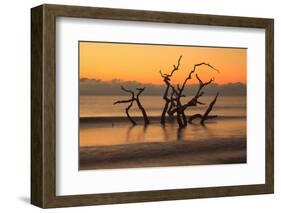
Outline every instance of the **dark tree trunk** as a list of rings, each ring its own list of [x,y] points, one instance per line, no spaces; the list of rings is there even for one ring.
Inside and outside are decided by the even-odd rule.
[[[160,124],[161,123],[163,125],[165,125],[166,121],[166,115],[169,104],[169,102],[166,102],[163,109],[161,116]]]
[[[177,120],[180,128],[186,127],[187,125],[186,115],[185,115],[184,111],[179,110],[183,107],[182,106],[180,99],[181,96],[178,96],[176,101],[177,107],[176,106],[177,112]]]
[[[173,117],[173,113],[171,113],[171,112],[175,106],[174,102],[172,101],[171,101],[168,109],[167,112],[170,117]]]
[[[203,126],[206,119],[207,119],[209,114],[212,110],[214,105],[216,102],[217,98],[219,94],[217,93],[214,99],[210,104],[206,111],[202,117],[201,122],[201,123]]]
[[[160,121],[162,125],[164,125],[166,121],[166,114],[169,106],[169,102],[170,103],[168,98],[167,95],[168,97],[168,92],[170,87],[171,86],[167,85],[165,92],[163,96],[164,101],[165,99],[165,103],[161,116],[161,121]]]
[[[183,128],[184,126],[182,115],[182,112],[180,112],[180,108],[181,104],[180,99],[181,98],[177,97],[176,104],[177,104],[176,111],[176,116],[179,127],[179,128]]]
[[[129,114],[129,111],[133,104],[134,100],[135,99],[130,99],[128,100],[118,101],[114,102],[114,106],[116,104],[127,103],[131,103],[126,108],[125,110],[127,117],[133,125],[136,125],[136,123],[131,117]]]
[[[160,74],[163,79],[164,83],[165,83],[166,87],[165,91],[163,95],[163,100],[164,98],[165,104],[161,115],[161,119],[160,121],[163,126],[166,122],[166,115],[168,111],[168,110],[171,106],[171,101],[173,100],[168,98],[169,89],[170,91],[171,87],[171,77],[173,76],[174,72],[176,72],[179,68],[182,56],[180,56],[178,60],[176,65],[173,65],[173,67],[169,74],[163,74],[160,69]],[[171,95],[171,98],[172,98],[173,95]]]
[[[178,112],[176,116],[179,127],[182,128],[184,127],[184,125],[182,121],[181,114],[179,113]]]
[[[135,101],[136,101],[138,106],[142,113],[144,121],[144,124],[147,125],[150,123],[147,115],[146,112],[139,99],[139,97],[145,89],[145,87],[143,88],[137,88],[138,92],[138,94],[136,96]]]
[[[176,107],[175,97],[174,99],[175,92],[173,91],[172,90],[170,97],[170,102],[169,107],[167,112],[171,121],[172,119],[173,121],[174,117],[173,113],[170,112]]]
[[[131,117],[129,114],[129,109],[132,107],[133,103],[132,101],[126,109],[126,114],[128,118],[133,125],[136,125],[136,123]]]
[[[187,119],[185,114],[183,110],[182,114],[183,124],[185,126],[187,126]]]
[[[145,125],[148,125],[150,123],[147,115],[145,110],[141,104],[139,100],[139,98],[137,98],[136,101],[138,106],[142,113]]]
[[[133,91],[129,90],[128,90],[122,86],[121,85],[121,89],[126,92],[131,94],[131,99],[126,100],[122,100],[114,102],[114,105],[117,104],[129,103],[129,104],[126,108],[125,110],[127,117],[133,125],[136,125],[136,123],[131,117],[129,113],[130,108],[132,107],[133,103],[135,100],[135,95]]]

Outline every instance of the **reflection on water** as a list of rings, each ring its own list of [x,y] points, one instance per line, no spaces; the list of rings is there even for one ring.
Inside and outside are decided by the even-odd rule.
[[[132,126],[128,124],[121,123],[113,124],[94,124],[88,123],[80,124],[80,146],[95,146],[134,143],[157,142],[179,142],[200,141],[206,141],[214,139],[245,138],[246,136],[246,119],[235,118],[233,119],[216,119],[207,121],[205,126],[198,124],[189,125],[183,129],[179,129],[177,123],[172,123],[162,126],[159,124],[153,124],[146,126],[140,125]]]

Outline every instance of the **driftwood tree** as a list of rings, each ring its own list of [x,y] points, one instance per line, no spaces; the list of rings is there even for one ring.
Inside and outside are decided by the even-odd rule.
[[[131,94],[131,98],[126,100],[122,100],[114,102],[114,106],[116,104],[128,103],[130,104],[126,107],[125,111],[128,118],[133,125],[135,125],[137,124],[130,115],[129,112],[134,103],[135,102],[136,102],[138,107],[142,113],[144,121],[144,124],[147,125],[149,124],[149,120],[146,112],[140,101],[139,97],[145,89],[146,88],[136,88],[137,92],[137,94],[135,94],[135,92],[131,90],[127,89],[123,86],[121,86],[121,89],[126,92]]]
[[[132,107],[135,100],[135,95],[133,91],[125,89],[122,85],[121,88],[121,89],[126,92],[131,94],[131,98],[130,99],[118,101],[114,102],[114,106],[116,104],[129,103],[129,104],[126,108],[125,110],[127,117],[133,125],[136,125],[136,123],[132,118],[129,113],[130,108]]]
[[[177,110],[181,113],[185,111],[188,107],[197,106],[197,104],[202,105],[206,105],[198,100],[202,95],[203,97],[204,93],[203,88],[208,85],[212,83],[214,80],[214,78],[211,78],[208,82],[204,82],[200,79],[198,75],[197,74],[195,75],[199,83],[199,86],[197,91],[194,97],[191,99],[186,103],[180,106],[178,106],[170,112],[172,113],[172,114],[178,111]],[[182,87],[176,91],[180,91],[178,92],[176,92],[179,100],[183,95],[182,94],[184,88]],[[191,77],[188,77],[188,79],[191,79]],[[189,76],[191,76],[190,74]]]
[[[206,66],[218,72],[220,72],[210,64],[204,62],[194,65],[192,70],[188,74],[181,85],[177,84],[176,86],[171,83],[171,79],[176,71],[179,70],[180,65],[182,57],[181,55],[178,59],[177,64],[174,65],[169,73],[164,73],[164,75],[160,69],[160,74],[166,87],[163,95],[163,99],[165,102],[161,116],[160,122],[163,126],[166,122],[166,115],[173,119],[176,114],[176,119],[178,124],[180,128],[187,126],[187,122],[192,123],[194,119],[200,118],[202,126],[206,120],[218,116],[210,116],[209,114],[212,110],[214,105],[217,101],[218,93],[210,103],[207,109],[204,114],[199,114],[199,113],[192,115],[187,119],[186,112],[185,112],[189,107],[193,107],[199,105],[207,105],[199,100],[204,94],[203,89],[214,81],[213,77],[209,81],[205,82],[202,81],[199,76],[196,72],[198,67],[202,66]],[[146,88],[136,88],[135,91],[127,89],[123,86],[120,88],[131,95],[131,98],[126,100],[120,100],[113,103],[116,104],[129,103],[125,110],[127,116],[130,121],[133,125],[136,125],[136,121],[130,116],[129,112],[135,101],[142,114],[143,119],[145,125],[148,125],[150,122],[145,109],[141,103],[140,98],[139,98],[145,89]],[[188,101],[182,104],[182,97],[185,97],[184,93],[187,82],[193,78],[194,75],[198,81],[199,85],[197,90],[194,96]]]
[[[164,98],[165,103],[161,116],[161,121],[159,122],[164,125],[166,121],[166,115],[168,112],[170,116],[171,116],[170,112],[175,105],[174,93],[173,89],[171,92],[171,77],[173,76],[174,72],[178,70],[179,68],[182,57],[183,56],[180,56],[177,62],[177,65],[173,65],[173,67],[169,74],[165,73],[163,74],[161,70],[160,69],[160,74],[163,79],[164,83],[165,83],[166,87],[165,91],[163,95],[163,100]],[[170,92],[170,97],[169,95]]]
[[[206,111],[203,115],[198,113],[199,114],[195,114],[191,116],[190,115],[188,122],[191,123],[192,123],[193,120],[199,118],[201,119],[201,122],[200,122],[203,126],[205,121],[205,120],[213,118],[216,118],[217,116],[218,115],[210,116],[209,115],[209,114],[211,111],[213,107],[216,102],[218,96],[218,92],[212,102],[211,101]]]
[[[207,120],[209,118],[218,117],[216,116],[209,116],[209,114],[212,110],[213,107],[216,102],[217,98],[219,94],[218,92],[215,97],[211,103],[210,102],[209,106],[203,116],[202,115],[201,124],[205,125],[204,124],[205,120]]]
[[[141,88],[138,88],[136,89],[138,92],[135,98],[135,100],[139,109],[141,110],[143,117],[145,126],[146,125],[150,124],[149,123],[149,120],[146,112],[140,101],[139,97],[141,94],[145,89],[145,87]]]
[[[170,94],[170,102],[169,107],[167,112],[170,118],[173,118],[173,114],[172,111],[176,106],[176,101],[175,92],[173,89]]]
[[[199,86],[197,91],[194,97],[186,103],[182,104],[181,98],[186,96],[183,93],[185,89],[185,87],[188,81],[192,79],[192,77],[196,71],[197,68],[202,65],[207,66],[212,69],[218,71],[218,70],[213,67],[213,66],[209,64],[204,62],[197,64],[195,64],[193,68],[189,73],[182,84],[183,85],[179,85],[179,83],[175,88],[175,86],[171,84],[170,79],[170,78],[175,71],[178,70],[179,64],[181,57],[180,57],[178,61],[178,65],[176,67],[174,64],[174,68],[172,71],[169,75],[165,74],[163,76],[162,72],[161,75],[164,79],[166,86],[168,85],[168,88],[172,90],[170,98],[166,97],[167,96],[167,87],[163,97],[163,99],[167,101],[166,102],[164,107],[165,115],[168,109],[168,112],[169,116],[176,114],[177,122],[180,128],[186,127],[187,123],[187,118],[185,112],[185,110],[189,107],[193,106],[197,106],[197,104],[206,105],[198,100],[204,94],[203,89],[206,86],[210,84],[215,80],[212,77],[208,82],[204,82],[199,78],[198,74],[195,74],[196,77],[199,83]],[[201,124],[204,124],[204,122],[208,117],[208,115],[212,109],[217,99],[217,95],[216,97],[208,109],[208,113],[203,114],[206,116],[202,116]],[[199,116],[200,115],[193,115],[189,122],[193,122],[191,121]],[[169,84],[167,84],[165,80],[165,76],[166,78],[167,76],[169,81],[167,81]],[[161,119],[163,115],[163,113],[162,112],[162,114]]]

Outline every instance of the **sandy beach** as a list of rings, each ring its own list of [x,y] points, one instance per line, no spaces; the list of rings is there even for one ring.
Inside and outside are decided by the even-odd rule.
[[[80,170],[95,169],[131,168],[146,167],[174,166],[195,165],[221,164],[240,163],[246,163],[246,138],[235,139],[206,141],[190,141],[187,143],[150,143],[128,144],[123,144],[108,146],[86,147],[80,148]]]

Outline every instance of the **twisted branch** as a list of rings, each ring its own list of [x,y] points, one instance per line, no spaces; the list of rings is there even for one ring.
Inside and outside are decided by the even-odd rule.
[[[169,114],[172,115],[176,112],[177,119],[178,125],[179,123],[180,128],[184,127],[188,124],[187,123],[185,112],[186,108],[190,106],[196,106],[197,104],[204,105],[205,103],[199,101],[198,99],[205,94],[204,93],[203,91],[202,91],[204,87],[210,84],[214,81],[214,78],[212,78],[208,81],[207,82],[203,82],[199,77],[197,72],[195,76],[199,83],[199,86],[197,91],[194,97],[189,101],[186,104],[182,105],[181,100],[182,97],[184,97],[183,92],[188,81],[188,80],[192,79],[192,75],[196,72],[196,69],[200,66],[204,65],[209,67],[219,72],[219,71],[209,64],[204,62],[201,63],[197,64],[196,63],[185,79],[181,86],[177,85],[176,89],[174,86],[170,85],[170,86],[174,93],[176,97],[175,99],[176,105],[173,109],[169,109]],[[195,118],[199,116],[197,115],[196,114]],[[194,119],[193,117],[191,120]]]
[[[133,125],[136,125],[136,123],[132,118],[129,113],[130,108],[133,106],[134,101],[136,101],[137,104],[143,115],[145,125],[149,124],[149,120],[145,110],[141,103],[139,99],[139,97],[145,89],[145,87],[143,88],[136,88],[137,92],[138,91],[136,95],[135,95],[134,91],[127,89],[123,86],[121,86],[121,89],[126,92],[131,94],[131,99],[125,100],[120,100],[113,103],[114,105],[116,104],[127,103],[131,103],[126,107],[125,111],[128,118]]]
[[[165,102],[165,104],[162,113],[161,117],[161,121],[159,122],[164,125],[166,121],[166,116],[167,112],[171,107],[171,103],[172,99],[168,97],[168,95],[171,87],[173,92],[174,89],[173,86],[172,87],[170,80],[171,82],[171,77],[173,76],[174,72],[178,70],[179,68],[182,57],[181,55],[178,59],[177,64],[175,65],[173,65],[173,67],[169,74],[165,73],[164,75],[160,69],[160,74],[163,79],[164,83],[165,83],[166,87],[165,91],[163,95],[163,99]]]

